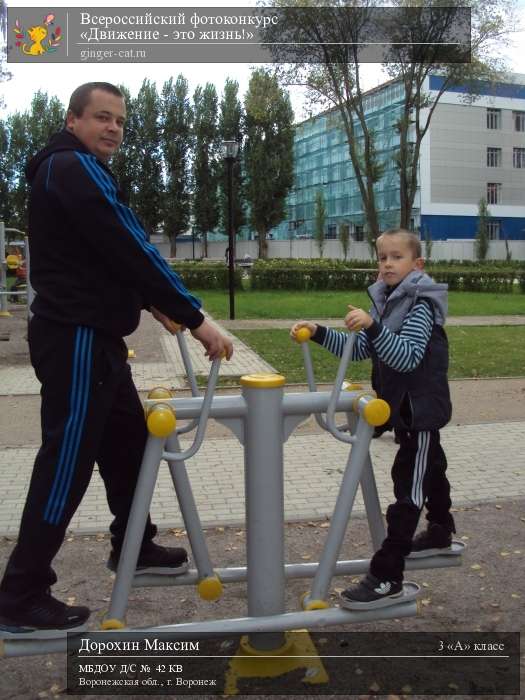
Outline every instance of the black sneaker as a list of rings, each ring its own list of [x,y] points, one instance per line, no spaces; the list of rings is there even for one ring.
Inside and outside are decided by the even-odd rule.
[[[165,547],[151,542],[140,552],[136,570],[136,575],[152,574],[163,575],[178,575],[187,571],[189,566],[187,551],[183,548],[177,548]],[[110,555],[107,566],[110,570],[115,571],[117,570],[120,554],[113,550]]]
[[[86,622],[91,614],[89,608],[82,606],[69,606],[56,599],[48,592],[32,599],[24,608],[18,609],[6,615],[0,613],[0,639],[18,639],[22,638],[41,639],[46,639],[64,637],[69,632],[81,632],[87,630]]]
[[[401,580],[395,581],[382,581],[369,573],[357,584],[349,587],[340,594],[340,605],[345,608],[352,610],[365,610],[378,608],[396,604],[403,595],[403,584]]]
[[[438,523],[430,523],[425,531],[420,532],[413,540],[411,550],[407,558],[420,558],[453,553],[452,546],[452,535],[450,531]]]

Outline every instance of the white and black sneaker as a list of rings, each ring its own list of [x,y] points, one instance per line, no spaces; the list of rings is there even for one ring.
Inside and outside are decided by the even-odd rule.
[[[357,584],[352,586],[343,591],[340,595],[340,606],[352,610],[366,610],[378,608],[396,604],[403,595],[403,584],[401,580],[393,581],[381,580],[369,573]]]
[[[50,593],[46,592],[32,599],[22,608],[17,608],[7,614],[0,613],[0,639],[48,639],[64,637],[70,632],[82,632],[87,630],[86,622],[91,614],[89,608],[82,606],[69,606],[54,598]]]

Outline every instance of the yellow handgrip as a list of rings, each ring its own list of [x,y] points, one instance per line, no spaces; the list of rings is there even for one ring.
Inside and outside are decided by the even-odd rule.
[[[375,427],[380,426],[386,423],[390,417],[391,413],[390,407],[388,403],[381,399],[375,398],[366,404],[362,414],[367,423]]]
[[[200,581],[197,586],[197,591],[202,600],[213,601],[221,597],[223,590],[222,583],[216,574],[205,578]]]
[[[20,260],[19,256],[14,254],[11,254],[6,256],[5,261],[8,269],[11,270],[17,269],[20,265]]]
[[[307,327],[300,327],[295,334],[295,338],[294,338],[296,342],[301,344],[310,340],[312,335],[311,330]]]
[[[306,611],[318,610],[323,609],[327,609],[330,607],[328,603],[320,599],[315,599],[307,601],[308,596],[308,592],[304,592],[301,596],[300,600],[302,608]]]
[[[112,630],[125,629],[126,626],[124,622],[117,619],[111,618],[102,621],[101,626],[101,630]]]
[[[160,438],[168,437],[175,429],[176,425],[176,419],[175,414],[172,408],[166,404],[156,404],[148,411],[147,422],[147,427],[149,432],[154,436]]]

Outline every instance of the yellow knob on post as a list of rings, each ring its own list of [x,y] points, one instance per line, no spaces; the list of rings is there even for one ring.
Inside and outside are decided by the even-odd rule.
[[[117,619],[105,619],[101,624],[101,630],[116,630],[125,629],[126,626],[125,623]]]
[[[156,404],[148,411],[147,422],[147,427],[149,432],[154,436],[160,438],[168,437],[175,429],[176,425],[176,418],[173,410],[168,404]]]
[[[385,424],[390,417],[391,412],[390,407],[387,402],[381,399],[375,398],[366,404],[363,410],[363,417],[368,424],[376,427]]]
[[[213,601],[221,597],[223,591],[223,587],[221,582],[217,575],[204,578],[197,584],[197,591],[202,600]]]
[[[297,343],[301,343],[301,344],[310,340],[312,335],[310,329],[307,327],[301,327],[295,334],[295,340]]]
[[[169,399],[172,395],[170,390],[164,387],[158,386],[150,390],[148,394],[148,399]]]

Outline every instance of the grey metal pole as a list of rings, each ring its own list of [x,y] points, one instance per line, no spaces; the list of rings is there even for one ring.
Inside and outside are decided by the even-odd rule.
[[[131,589],[149,510],[157,478],[166,439],[149,436],[146,445],[137,484],[129,517],[110,603],[108,614],[103,624],[107,629],[117,628],[124,625],[124,620],[129,594]]]
[[[355,434],[355,439],[343,477],[321,559],[308,597],[309,601],[325,601],[341,547],[353,505],[358,485],[360,481],[364,462],[367,456],[370,442],[373,431],[373,427],[360,417]]]
[[[245,473],[248,601],[248,615],[254,617],[279,615],[285,612],[284,527],[283,431],[283,388],[285,381],[283,376],[274,374],[241,376],[242,394],[246,402],[247,408],[245,427]],[[284,633],[277,632],[269,635],[250,635],[249,642],[254,649],[263,650],[276,649],[284,645]]]
[[[234,157],[225,158],[227,162],[228,182],[228,230],[229,252],[228,266],[229,268],[229,312],[231,321],[235,319],[235,291],[234,287],[235,277],[234,265],[235,261],[235,244],[233,230],[233,167]]]
[[[213,566],[211,562],[202,527],[184,461],[167,460],[169,466],[179,505],[186,529],[200,580],[210,577],[214,575]],[[177,434],[173,433],[168,439],[166,446],[169,452],[180,452],[181,448]]]

